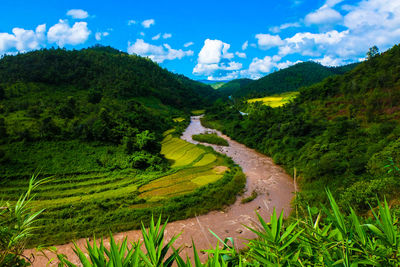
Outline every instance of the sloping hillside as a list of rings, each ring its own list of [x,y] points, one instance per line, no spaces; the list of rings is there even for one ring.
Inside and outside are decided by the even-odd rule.
[[[287,171],[292,173],[296,167],[302,191],[300,200],[315,205],[327,199],[321,191],[328,186],[337,196],[343,206],[350,204],[361,212],[369,208],[368,203],[376,205],[376,197],[398,198],[400,183],[400,173],[398,169],[400,162],[400,48],[398,44],[386,52],[358,65],[355,69],[343,75],[330,77],[321,82],[302,89],[298,98],[292,103],[280,108],[273,108],[255,104],[248,107],[249,115],[244,117],[229,106],[216,105],[209,111],[205,121],[221,127],[229,135],[249,146],[256,148],[263,153],[272,156],[276,162],[286,167]]]
[[[109,47],[96,46],[88,49],[70,51],[63,49],[46,49],[13,56],[4,56],[0,61],[0,175],[4,178],[9,176],[20,177],[41,170],[42,174],[73,173],[119,169],[130,167],[144,169],[150,167],[157,169],[164,168],[166,163],[159,154],[163,132],[173,126],[173,116],[184,116],[185,112],[211,102],[213,92],[212,88],[184,77],[169,72],[150,60],[137,56],[132,56]],[[66,150],[71,152],[71,156],[64,155]]]
[[[297,91],[300,87],[308,86],[321,81],[325,78],[338,74],[342,74],[354,68],[357,64],[352,64],[340,67],[327,67],[315,62],[302,62],[304,63],[299,63],[292,66],[272,73],[264,77],[247,84],[232,92],[233,96],[250,98],[259,97],[263,97],[269,95],[292,91]]]
[[[227,96],[231,95],[235,92],[238,91],[245,86],[250,83],[254,81],[250,79],[242,78],[244,79],[236,79],[228,82],[224,84],[218,88],[218,94],[223,96]]]

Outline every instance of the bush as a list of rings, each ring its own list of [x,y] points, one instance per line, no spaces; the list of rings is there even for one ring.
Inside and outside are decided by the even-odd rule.
[[[201,134],[193,135],[192,138],[194,140],[201,142],[218,145],[223,146],[229,146],[229,144],[226,140],[221,137],[220,137],[215,133],[208,133],[204,134]]]

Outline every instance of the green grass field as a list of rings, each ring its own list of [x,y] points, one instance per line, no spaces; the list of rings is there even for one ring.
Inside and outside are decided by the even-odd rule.
[[[233,184],[231,190],[229,186],[242,172],[226,157],[216,153],[210,148],[189,143],[172,135],[173,131],[167,131],[164,135],[161,152],[171,163],[171,168],[165,172],[147,171],[142,171],[125,167],[121,164],[123,152],[118,147],[111,151],[109,147],[95,146],[78,148],[80,144],[67,142],[39,143],[34,146],[54,145],[53,155],[40,154],[37,162],[47,160],[49,166],[42,166],[42,173],[47,176],[52,174],[51,180],[36,190],[36,196],[32,205],[35,210],[45,209],[40,222],[39,235],[33,239],[32,245],[39,244],[58,244],[82,237],[108,234],[110,230],[114,232],[138,228],[141,221],[146,221],[150,218],[152,213],[157,214],[161,213],[172,220],[181,219],[222,207],[220,203],[230,204],[231,199],[226,200],[222,192],[226,188],[235,196],[244,184]],[[15,166],[14,179],[11,173],[2,173],[9,178],[0,180],[0,198],[12,202],[16,201],[26,188],[28,182],[25,177],[29,175],[26,170],[18,172],[19,166]],[[16,144],[12,152],[22,155],[31,151],[37,151],[38,147],[20,146]],[[103,155],[100,161],[110,161],[110,165],[99,166],[89,155]],[[67,173],[60,173],[63,164],[70,166],[76,165],[76,169],[72,169]],[[68,152],[65,156],[60,156],[64,150]],[[33,166],[36,162],[25,162]],[[113,170],[113,165],[120,166]],[[215,192],[221,192],[219,197]]]
[[[298,96],[299,92],[289,92],[285,93],[269,96],[261,98],[255,98],[247,100],[248,103],[262,102],[265,105],[267,105],[273,108],[282,106],[287,103],[289,102]]]

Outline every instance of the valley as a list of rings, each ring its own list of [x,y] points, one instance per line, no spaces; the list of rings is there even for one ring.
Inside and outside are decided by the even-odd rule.
[[[170,158],[174,154],[176,167],[186,163],[180,162],[181,154],[189,153],[204,156],[192,166],[204,166],[208,168],[198,175],[192,168],[188,174],[189,178],[179,172],[179,181],[166,177],[158,179],[148,185],[156,192],[159,185],[169,193],[176,190],[175,185],[187,187],[189,182],[197,179],[202,182],[217,179],[222,176],[221,172],[226,171],[218,160],[220,156],[207,152],[195,145],[200,143],[193,140],[191,135],[212,131],[228,141],[229,146],[203,145],[210,146],[220,153],[228,156],[243,169],[246,179],[245,193],[236,199],[233,204],[218,211],[212,211],[204,215],[199,215],[188,219],[171,222],[167,225],[165,233],[167,240],[176,235],[181,234],[175,243],[176,247],[183,246],[184,250],[182,254],[194,255],[190,244],[194,239],[197,249],[208,249],[216,244],[217,239],[209,232],[209,228],[221,238],[232,237],[238,249],[244,247],[245,239],[254,238],[255,234],[243,225],[254,226],[257,220],[256,211],[264,218],[268,219],[271,215],[274,207],[277,211],[284,211],[285,217],[291,213],[291,202],[293,198],[294,188],[293,179],[280,167],[274,164],[271,159],[233,140],[217,131],[203,127],[200,122],[200,116],[192,116],[190,125],[183,133],[181,139],[168,137],[164,140],[165,144],[162,150],[166,152],[166,157]],[[78,260],[72,249],[74,244],[70,243],[57,246],[58,252],[66,255],[73,263],[78,264]],[[132,242],[140,239],[141,234],[139,230],[115,233],[114,238],[120,242],[126,237]],[[257,199],[245,204],[241,204],[241,199],[248,197],[254,191],[258,193]],[[36,254],[35,266],[42,266],[47,262],[47,258]],[[85,245],[86,239],[80,239],[75,242],[81,247]],[[35,250],[28,250],[25,254],[29,256]],[[206,260],[208,255],[202,254],[201,259]],[[155,194],[162,197],[164,190]],[[172,187],[168,187],[171,182],[173,183]]]

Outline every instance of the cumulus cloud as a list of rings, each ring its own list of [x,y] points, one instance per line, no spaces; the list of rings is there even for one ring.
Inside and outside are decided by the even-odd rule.
[[[128,54],[135,54],[149,58],[156,62],[161,63],[165,61],[165,60],[169,60],[180,59],[186,56],[192,56],[194,51],[189,50],[185,51],[181,49],[177,50],[178,49],[173,49],[170,45],[166,44],[159,46],[154,45],[147,43],[142,39],[137,39],[135,43],[128,42]]]
[[[46,26],[47,25],[43,24],[36,27],[35,31],[31,30],[26,30],[22,28],[17,27],[12,29],[12,34],[6,33],[0,33],[0,53],[3,53],[13,49],[17,50],[19,52],[25,52],[31,50],[37,49],[44,45],[45,39]]]
[[[234,54],[228,51],[230,47],[230,44],[222,42],[221,40],[216,40],[206,39],[202,48],[198,55],[197,65],[193,68],[193,74],[198,75],[206,75],[208,76],[213,74],[217,71],[219,75],[225,76],[226,72],[236,71],[242,68],[242,64],[234,61],[230,61],[234,56]]]
[[[96,32],[95,34],[95,38],[98,42],[99,41],[104,37],[108,36],[109,34],[109,32]]]
[[[318,24],[316,25],[323,24],[333,24],[338,22],[342,20],[343,19],[341,14],[337,11],[329,7],[321,7],[321,8],[314,12],[308,14],[305,18],[305,23],[309,25],[314,24]]]
[[[325,51],[339,44],[349,34],[348,30],[340,32],[334,30],[327,32],[323,33],[319,33],[301,32],[297,33],[293,36],[285,39],[283,45],[279,47],[279,55],[284,56],[290,54],[298,53],[305,56],[318,56]]]
[[[260,49],[266,50],[270,48],[282,45],[284,43],[279,35],[261,34],[256,34],[256,39],[258,39],[258,45]]]
[[[72,9],[70,10],[66,13],[69,17],[70,16],[75,19],[84,19],[88,17],[89,15],[87,11],[80,9]]]
[[[257,58],[254,58],[250,64],[248,69],[240,71],[241,76],[244,77],[248,77],[253,79],[257,79],[269,73],[274,69],[281,69],[286,68],[297,63],[301,62],[302,61],[290,62],[292,61],[278,62],[282,58],[278,56],[267,56],[261,59]]]
[[[172,37],[172,34],[170,33],[164,33],[162,37],[164,38],[162,39],[167,39]]]
[[[68,45],[77,45],[85,42],[88,38],[91,33],[87,26],[87,22],[75,22],[71,28],[67,20],[59,20],[59,22],[50,28],[47,34],[48,42],[51,43],[57,43],[61,47]]]
[[[142,22],[142,26],[145,28],[149,28],[153,25],[155,24],[155,20],[153,19],[147,19],[149,20],[145,20]]]
[[[195,43],[192,42],[188,42],[184,44],[184,47],[188,47],[193,45]]]
[[[204,43],[204,45],[199,53],[198,58],[198,63],[203,64],[213,64],[221,62],[221,58],[233,58],[233,54],[228,52],[230,45],[219,40],[214,40],[206,39]]]

